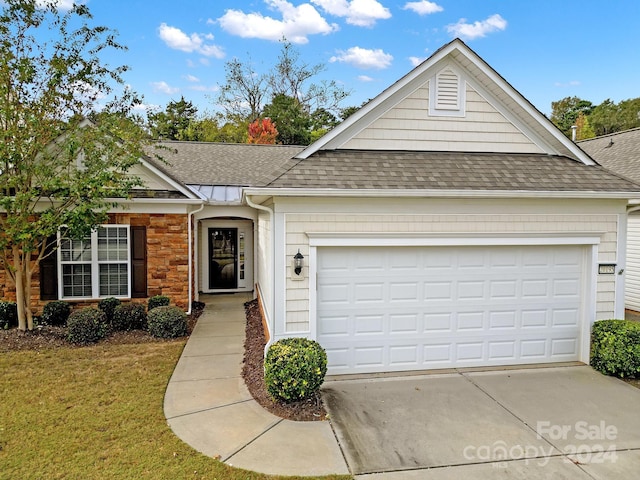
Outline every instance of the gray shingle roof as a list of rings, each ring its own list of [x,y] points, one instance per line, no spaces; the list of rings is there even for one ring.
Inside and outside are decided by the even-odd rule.
[[[304,148],[296,146],[232,144],[197,142],[174,142],[166,141],[159,144],[165,148],[149,150],[149,154],[158,154],[166,163],[155,160],[154,164],[184,184],[194,185],[213,185],[262,186],[281,173],[284,166],[288,165],[288,161]]]
[[[640,128],[629,130],[582,141],[578,142],[578,146],[581,148],[605,168],[638,182],[640,182]]]
[[[467,190],[494,191],[553,191],[640,192],[640,186],[599,166],[588,166],[567,157],[541,154],[503,154],[391,151],[328,150],[317,152],[307,159],[291,161],[289,169],[269,184],[270,188],[384,189]]]

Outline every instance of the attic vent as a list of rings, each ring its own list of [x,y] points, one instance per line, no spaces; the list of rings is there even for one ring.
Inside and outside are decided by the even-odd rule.
[[[447,68],[436,75],[436,109],[441,110],[459,110],[459,78],[457,74],[450,69]]]
[[[447,66],[436,74],[430,81],[430,91],[429,114],[433,116],[464,116],[464,103],[465,105],[464,84],[460,75],[452,68]]]

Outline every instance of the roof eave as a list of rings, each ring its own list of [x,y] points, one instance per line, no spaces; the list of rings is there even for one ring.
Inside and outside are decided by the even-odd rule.
[[[243,191],[243,201],[246,196],[277,197],[363,197],[396,198],[400,197],[409,198],[549,198],[600,199],[623,199],[627,200],[640,197],[640,192],[608,191],[538,191],[516,190],[454,190],[432,189],[365,189],[305,188],[248,188]]]

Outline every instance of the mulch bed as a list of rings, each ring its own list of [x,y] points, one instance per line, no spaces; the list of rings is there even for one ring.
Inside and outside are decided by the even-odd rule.
[[[0,353],[29,350],[36,351],[66,347],[71,348],[79,348],[83,345],[75,345],[66,340],[67,331],[65,327],[43,325],[35,327],[33,331],[22,332],[15,328],[6,330],[0,329]],[[103,345],[136,344],[142,343],[163,342],[169,341],[151,336],[148,332],[140,330],[113,332],[98,344]],[[191,315],[187,317],[188,333],[190,334],[204,308],[204,304],[200,302],[194,302]]]
[[[297,402],[285,403],[276,402],[268,395],[264,380],[264,348],[266,343],[261,316],[257,300],[245,303],[245,309],[247,317],[244,361],[242,375],[249,391],[257,402],[264,408],[275,415],[282,418],[299,421],[312,421],[325,420],[327,415],[319,393],[309,399]]]

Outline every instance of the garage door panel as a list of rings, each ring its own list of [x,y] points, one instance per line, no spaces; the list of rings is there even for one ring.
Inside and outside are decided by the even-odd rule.
[[[572,357],[578,353],[578,344],[576,339],[572,337],[567,338],[557,338],[551,340],[551,355],[558,356],[562,355]]]
[[[578,360],[582,315],[584,249],[578,246],[544,247],[409,247],[318,248],[318,339],[328,352],[330,373],[349,373],[563,361]],[[336,258],[350,265],[345,271],[339,271]]]
[[[403,334],[418,335],[420,332],[420,326],[419,315],[416,313],[412,313],[408,314],[389,314],[389,333],[392,335]]]
[[[353,302],[356,304],[361,304],[374,303],[379,304],[384,303],[387,296],[385,290],[385,284],[382,282],[377,282],[373,283],[358,283],[354,285],[353,292]]]
[[[521,325],[523,329],[529,329],[544,327],[548,325],[549,320],[548,309],[523,309],[521,316]]]
[[[517,313],[514,309],[509,311],[495,311],[489,312],[489,330],[504,329],[515,329],[517,326]]]
[[[354,334],[359,336],[370,335],[382,335],[387,334],[385,326],[383,315],[359,315],[355,317],[354,328]]]

